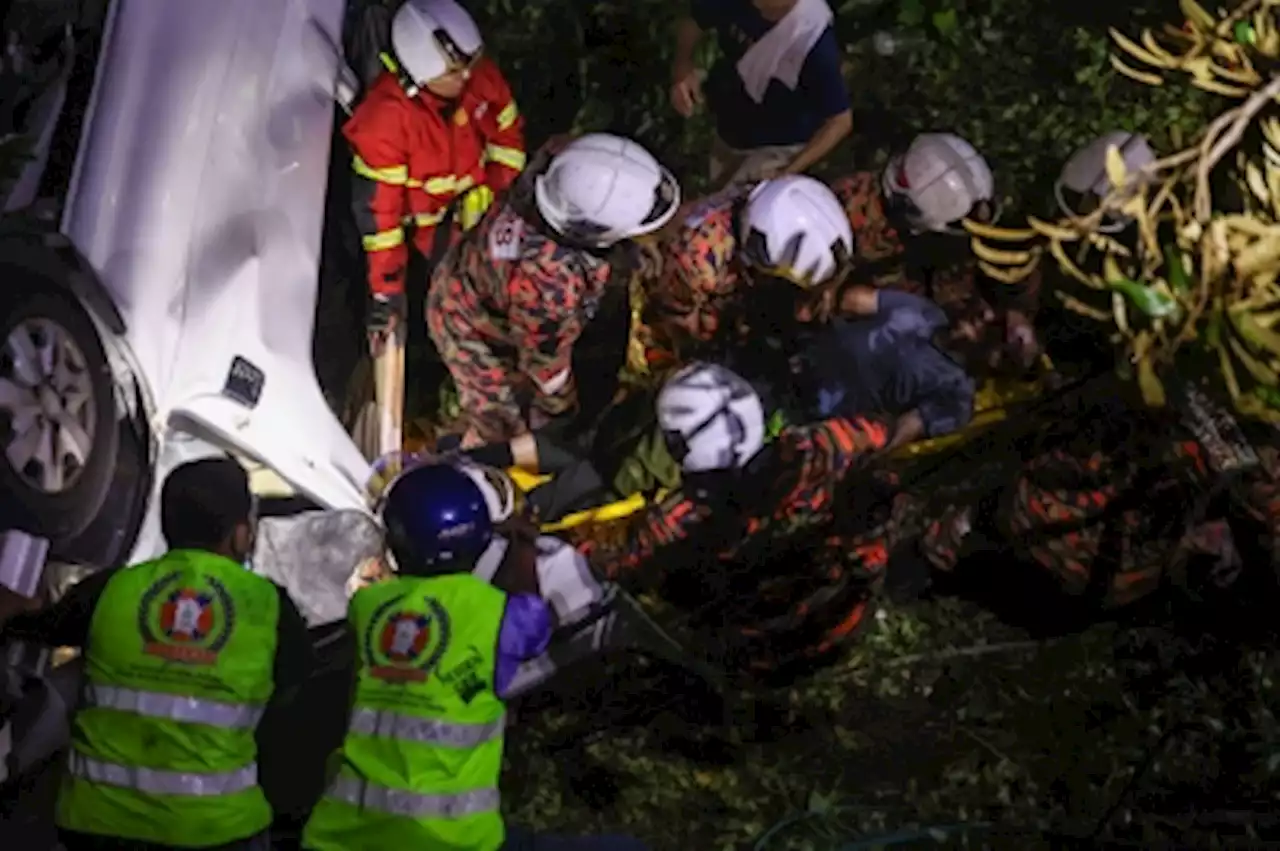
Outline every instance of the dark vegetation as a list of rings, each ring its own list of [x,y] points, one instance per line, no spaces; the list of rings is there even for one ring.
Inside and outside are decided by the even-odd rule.
[[[640,663],[615,666],[608,691],[590,670],[565,677],[564,692],[589,692],[588,709],[550,700],[526,706],[511,736],[506,804],[514,821],[569,832],[619,828],[643,837],[661,851],[756,849],[831,851],[909,844],[984,847],[1255,847],[1280,837],[1277,815],[1280,728],[1274,713],[1280,681],[1262,592],[1271,582],[1268,564],[1246,566],[1245,588],[1212,606],[1169,592],[1102,623],[1068,617],[1066,601],[1036,591],[1027,571],[992,551],[971,559],[964,573],[986,592],[887,601],[853,653],[837,666],[768,694],[747,722],[719,736],[691,730],[698,702],[691,686]],[[1149,88],[1116,75],[1107,64],[1109,24],[1131,33],[1150,23],[1182,23],[1176,2],[1029,3],[1024,0],[830,0],[838,11],[856,117],[856,137],[829,166],[835,172],[876,166],[890,147],[923,130],[955,130],[988,154],[1011,213],[1045,211],[1051,183],[1066,155],[1101,132],[1119,128],[1146,132],[1163,152],[1190,141],[1219,106],[1215,97],[1182,85]],[[683,175],[690,195],[698,190],[710,131],[705,117],[684,123],[665,104],[676,0],[470,0],[526,114],[531,147],[557,132],[608,129],[637,137]],[[673,687],[690,697],[576,747],[564,748],[562,738],[588,714],[656,706]],[[878,56],[871,44],[876,31],[892,32],[901,47],[891,56]]]
[[[852,849],[904,844],[982,847],[1253,847],[1280,834],[1274,815],[1280,754],[1275,715],[1277,676],[1263,614],[1240,608],[1248,590],[1212,606],[1167,593],[1109,622],[1071,618],[1067,601],[1038,591],[1026,571],[993,551],[970,560],[964,585],[984,592],[886,604],[852,656],[836,667],[764,696],[768,708],[728,735],[735,747],[689,747],[679,708],[660,711],[656,721],[595,738],[582,752],[551,748],[583,713],[542,707],[513,735],[509,803],[514,819],[564,830],[625,828],[664,849]],[[1179,84],[1151,89],[1118,76],[1108,65],[1108,25],[1133,33],[1143,26],[1183,22],[1177,3],[1031,4],[1009,0],[905,0],[901,3],[850,0],[837,4],[856,119],[856,137],[828,167],[835,173],[878,166],[889,148],[924,130],[956,130],[990,158],[1010,215],[1047,212],[1052,181],[1073,149],[1112,128],[1142,131],[1164,152],[1187,144],[1222,106],[1218,98]],[[681,173],[691,194],[698,189],[710,132],[705,117],[684,123],[665,104],[676,2],[532,3],[491,0],[473,4],[528,116],[531,143],[568,130],[607,129],[638,137]],[[633,685],[595,698],[617,708],[661,699]],[[876,31],[892,32],[900,47],[888,57],[872,49]]]

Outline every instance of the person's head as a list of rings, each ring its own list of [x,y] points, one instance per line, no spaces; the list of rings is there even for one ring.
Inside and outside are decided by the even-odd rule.
[[[764,447],[766,429],[765,415],[760,397],[747,381],[727,368],[712,363],[696,362],[685,367],[669,378],[660,391],[657,402],[657,418],[669,450],[685,473],[702,473],[743,469]]]
[[[492,522],[495,526],[499,526],[524,513],[525,506],[523,495],[510,476],[503,470],[467,459],[457,461],[456,465],[476,486],[482,494]]]
[[[544,172],[535,178],[535,196],[538,212],[547,225],[571,243],[589,248],[603,249],[620,242],[657,231],[670,221],[680,205],[681,189],[675,176],[638,143],[613,134],[593,133],[574,139],[553,157]]]
[[[1066,162],[1054,187],[1055,199],[1061,213],[1071,217],[1085,216],[1094,211],[1112,189],[1106,166],[1107,153],[1110,147],[1118,148],[1128,174],[1136,173],[1156,162],[1156,157],[1145,137],[1125,131],[1114,131],[1103,135],[1077,150]],[[1107,214],[1099,228],[1101,232],[1111,234],[1121,232],[1131,223],[1130,219],[1117,212]]]
[[[917,136],[905,152],[892,157],[881,179],[888,213],[901,227],[914,234],[933,233],[966,234],[958,224],[966,217],[986,222],[994,221],[997,214],[994,202],[994,179],[989,165],[978,151],[964,139],[950,133],[930,133]]]
[[[411,468],[390,484],[380,511],[385,528],[387,546],[395,561],[397,570],[401,575],[422,576],[470,572],[493,538],[493,524],[484,495],[471,478],[456,466],[445,463],[433,463]]]
[[[161,529],[170,549],[202,550],[224,556],[234,561],[243,562],[251,555],[255,543],[256,507],[245,470],[238,462],[226,456],[192,461],[176,468],[166,477],[161,490]]]
[[[829,312],[837,289],[849,271],[854,249],[854,237],[849,220],[840,201],[826,184],[808,176],[786,176],[762,182],[752,190],[740,218],[740,256],[754,283],[762,289],[784,287],[798,321],[809,322]]]
[[[391,28],[391,48],[401,76],[401,83],[412,97],[424,89],[444,99],[457,99],[465,88],[471,72],[483,49],[483,41],[474,20],[455,0],[406,0],[393,17]]]

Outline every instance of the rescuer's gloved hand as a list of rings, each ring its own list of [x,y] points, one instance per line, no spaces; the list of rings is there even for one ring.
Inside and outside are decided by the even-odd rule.
[[[367,314],[366,327],[372,349],[378,350],[389,335],[400,330],[406,318],[407,308],[406,300],[403,294],[384,295],[374,294],[370,301]]]

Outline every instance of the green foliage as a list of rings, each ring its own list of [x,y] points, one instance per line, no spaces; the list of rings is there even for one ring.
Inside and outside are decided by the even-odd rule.
[[[1117,75],[1108,64],[1107,20],[1082,20],[1072,4],[1031,4],[1009,0],[846,0],[835,3],[856,124],[855,135],[827,167],[835,172],[876,166],[889,149],[926,130],[951,130],[965,136],[987,155],[996,171],[1000,189],[1016,208],[1043,209],[1062,163],[1076,147],[1111,129],[1147,132],[1161,151],[1183,144],[1199,129],[1215,97],[1183,86],[1148,88]],[[686,181],[692,193],[701,188],[712,129],[705,111],[688,122],[675,115],[667,100],[673,47],[673,25],[683,5],[669,0],[574,0],[560,4],[522,3],[511,0],[475,0],[471,5],[484,27],[489,44],[518,93],[535,144],[553,133],[604,129],[631,134],[659,153]],[[878,56],[871,40],[877,31],[891,32],[901,46],[893,56]],[[1152,17],[1125,7],[1118,22],[1127,28]],[[1154,6],[1166,21],[1177,6],[1160,3]],[[715,51],[709,43],[704,57],[709,65]]]

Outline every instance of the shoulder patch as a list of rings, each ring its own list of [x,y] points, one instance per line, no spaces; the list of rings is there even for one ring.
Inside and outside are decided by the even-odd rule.
[[[490,256],[494,261],[510,262],[519,259],[523,250],[525,224],[522,218],[508,210],[499,215],[488,234],[488,247]]]

